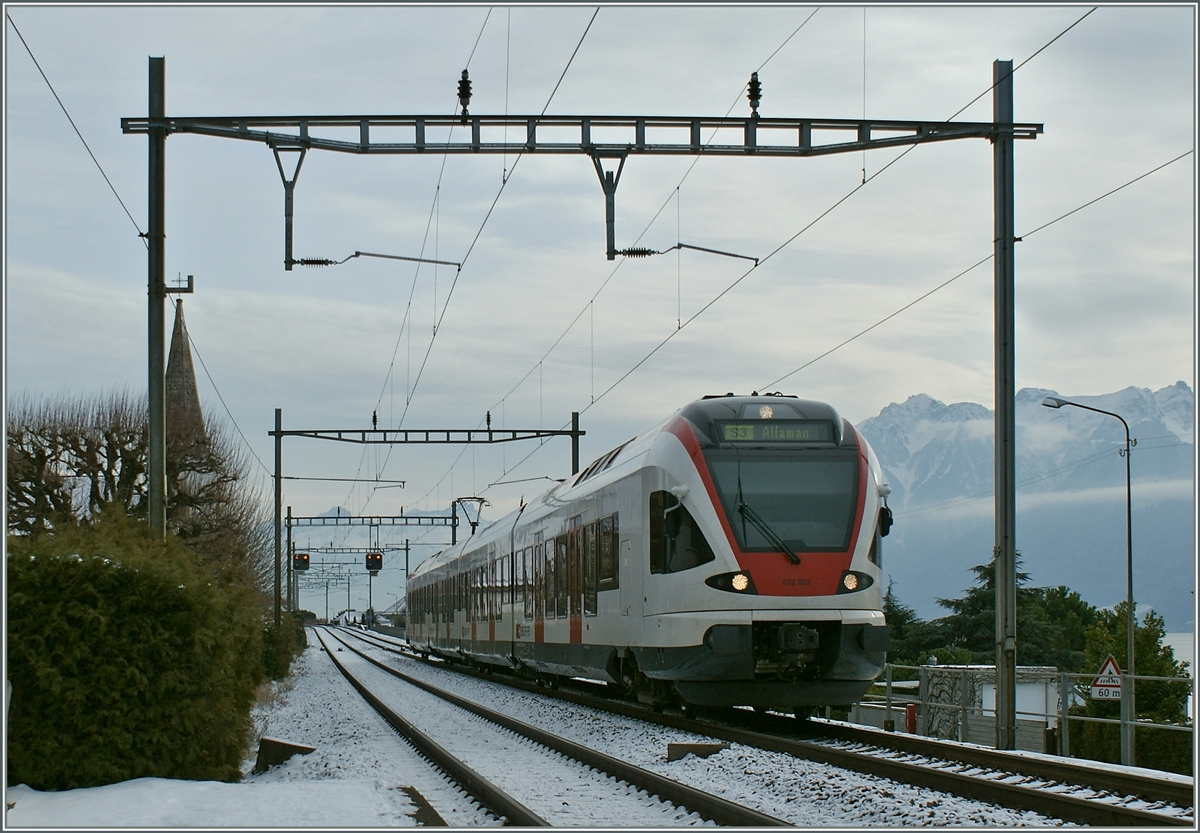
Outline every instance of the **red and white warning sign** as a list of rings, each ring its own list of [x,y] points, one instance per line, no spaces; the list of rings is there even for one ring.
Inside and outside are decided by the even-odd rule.
[[[1104,700],[1121,700],[1121,682],[1120,678],[1121,672],[1113,655],[1110,654],[1103,663],[1096,678],[1091,682],[1090,694],[1093,699]]]

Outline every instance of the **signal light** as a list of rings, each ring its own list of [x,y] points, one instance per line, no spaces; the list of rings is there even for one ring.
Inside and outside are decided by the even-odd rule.
[[[368,553],[365,560],[366,568],[373,575],[377,574],[382,568],[382,553]]]
[[[310,557],[308,553],[295,553],[293,556],[293,571],[305,571],[309,569]]]

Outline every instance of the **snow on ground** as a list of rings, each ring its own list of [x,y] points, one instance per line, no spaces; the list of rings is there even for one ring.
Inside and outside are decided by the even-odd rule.
[[[1032,812],[1016,811],[802,759],[786,754],[736,744],[705,759],[690,755],[673,762],[666,761],[667,744],[713,741],[710,737],[593,710],[515,690],[502,685],[378,652],[374,654],[413,677],[422,679],[505,714],[626,761],[799,826],[811,827],[918,826],[1049,826],[1063,823]]]
[[[473,827],[497,824],[454,786],[432,770],[361,700],[311,638],[310,647],[295,663],[293,677],[276,687],[275,696],[255,712],[257,734],[317,748],[309,755],[298,755],[262,774],[252,774],[253,756],[243,763],[244,780],[237,784],[145,778],[96,788],[42,793],[22,785],[6,789],[5,829],[54,828],[330,828],[353,829],[414,825],[432,820],[418,805],[423,799],[450,827]],[[984,827],[1045,826],[1062,823],[1036,815],[1006,810],[744,747],[731,748],[704,760],[691,756],[668,764],[664,758],[667,740],[698,740],[696,736],[596,713],[587,715],[556,703],[532,702],[527,694],[502,692],[490,683],[426,669],[459,693],[475,692],[480,701],[677,779],[700,785],[803,826],[826,827],[865,826],[961,826]]]
[[[105,827],[178,828],[362,828],[417,825],[420,810],[411,796],[413,787],[451,827],[473,827],[496,823],[433,770],[363,701],[314,643],[293,665],[293,677],[276,687],[275,696],[255,713],[256,732],[260,735],[315,747],[314,753],[296,756],[263,774],[253,774],[254,756],[243,762],[244,781],[236,784],[145,778],[99,787],[58,792],[38,792],[23,785],[6,788],[5,829]]]

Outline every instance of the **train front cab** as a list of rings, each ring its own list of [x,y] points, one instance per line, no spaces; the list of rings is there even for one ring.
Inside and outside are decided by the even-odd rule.
[[[887,642],[881,595],[878,465],[864,440],[827,405],[790,399],[738,398],[692,404],[671,421],[643,470],[648,518],[645,546],[648,566],[642,646],[633,652],[640,673],[661,687],[665,682],[687,704],[719,706],[740,705],[797,710],[822,705],[842,705],[858,701],[882,669]]]

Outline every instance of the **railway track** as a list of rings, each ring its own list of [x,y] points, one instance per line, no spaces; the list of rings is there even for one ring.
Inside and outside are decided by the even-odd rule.
[[[672,780],[483,707],[396,670],[352,646],[346,638],[328,631],[317,635],[329,655],[350,682],[384,718],[426,756],[492,812],[513,825],[535,827],[555,825],[644,826],[714,822],[722,825],[760,827],[787,826],[786,822]],[[368,664],[374,675],[386,673],[444,702],[436,717],[424,716],[421,724],[442,726],[435,739],[384,701],[398,697],[381,693],[383,685],[367,681],[371,674],[336,656],[340,642],[363,664]],[[554,787],[548,792],[529,788],[533,781]],[[477,760],[481,772],[465,763],[465,753]],[[463,721],[461,711],[467,711],[482,720]],[[515,744],[514,736],[526,742]],[[517,790],[530,795],[514,795]]]
[[[580,705],[755,748],[787,753],[792,756],[1015,809],[1031,811],[1073,823],[1106,826],[1195,826],[1192,784],[1109,770],[1038,756],[1024,756],[987,749],[814,721],[806,734],[798,733],[795,719],[733,710],[717,718],[694,719],[654,712],[643,706],[581,690],[549,689],[505,675],[486,675],[455,665],[455,670]],[[383,649],[415,657],[394,641],[359,632],[354,635]]]

